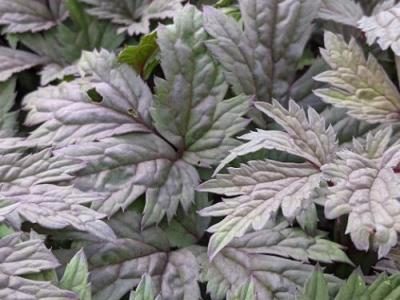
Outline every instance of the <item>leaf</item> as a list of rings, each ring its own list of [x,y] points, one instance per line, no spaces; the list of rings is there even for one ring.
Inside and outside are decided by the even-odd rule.
[[[0,100],[1,104],[0,113],[0,138],[13,137],[17,130],[17,112],[10,111],[15,103],[15,95],[16,97],[15,88],[16,82],[14,78],[10,80],[0,84]]]
[[[258,238],[268,239],[268,233],[262,233],[258,232],[256,237],[245,236],[235,240],[213,258],[210,263],[205,257],[202,262],[205,274],[203,274],[208,281],[207,290],[210,293],[212,300],[223,299],[226,294],[233,291],[247,282],[251,280],[254,282],[255,292],[257,300],[287,299],[294,299],[296,294],[296,290],[305,283],[312,271],[312,266],[304,263],[257,251],[252,251],[258,247],[256,246],[263,243]],[[329,277],[330,287],[338,283],[337,279],[333,277]],[[249,241],[253,240],[256,248],[251,244],[246,244],[247,238]],[[279,243],[271,240],[271,243],[264,249]],[[298,244],[294,248],[296,249],[300,248]]]
[[[154,297],[153,285],[151,277],[148,275],[143,275],[141,280],[135,292],[131,292],[129,300],[156,300],[155,295]]]
[[[25,122],[28,125],[37,125],[46,122],[31,134],[30,139],[41,143],[63,145],[79,142],[87,142],[115,135],[131,132],[151,132],[148,109],[152,99],[151,91],[129,66],[116,64],[114,55],[103,50],[100,52],[84,53],[80,65],[81,70],[86,73],[93,81],[87,86],[83,86],[78,82],[74,82],[43,88],[28,95],[24,100],[24,108],[30,110]],[[91,99],[85,91],[94,90],[101,94],[101,100],[96,102]]]
[[[239,289],[236,292],[229,295],[227,297],[228,300],[256,300],[254,283],[251,281],[245,284]]]
[[[323,273],[319,267],[317,267],[314,271],[311,277],[307,282],[305,286],[304,290],[301,296],[300,295],[300,300],[330,300],[328,286]]]
[[[209,252],[212,257],[235,237],[240,237],[250,228],[261,230],[269,220],[273,220],[281,208],[287,220],[293,221],[301,208],[302,202],[309,198],[313,189],[319,186],[321,178],[320,171],[314,169],[311,164],[282,163],[269,160],[263,161],[252,161],[238,169],[228,168],[229,174],[218,175],[216,179],[211,180],[199,186],[198,190],[231,196],[214,205],[200,211],[202,216],[226,217],[220,222],[208,229],[214,234],[209,242]]]
[[[162,19],[174,17],[177,12],[182,8],[181,4],[182,0],[170,0],[172,1],[155,0],[151,1],[147,0],[135,0],[137,1],[121,0],[114,1],[108,0],[80,0],[81,2],[86,3],[90,6],[87,10],[88,13],[101,19],[108,19],[112,22],[119,25],[118,33],[126,32],[130,35],[140,34],[144,33],[145,34],[149,33],[150,27],[150,20],[155,19]]]
[[[226,155],[228,150],[239,144],[231,137],[243,129],[248,122],[242,118],[248,108],[248,98],[243,96],[223,101],[227,88],[222,71],[204,46],[207,36],[203,28],[203,21],[202,14],[193,6],[185,6],[181,14],[176,17],[173,25],[158,28],[158,41],[161,52],[161,64],[166,80],[156,79],[157,96],[152,107],[151,115],[159,132],[184,155],[183,159],[191,164],[206,167],[216,163]]]
[[[6,81],[6,80],[10,79],[13,74],[29,69],[33,67],[47,63],[49,60],[45,57],[41,57],[26,51],[18,50],[5,47],[0,47],[0,82]]]
[[[99,300],[117,300],[139,283],[144,274],[151,276],[154,284],[155,294],[160,294],[161,299],[181,300],[186,299],[200,299],[200,294],[197,281],[199,272],[196,259],[190,251],[186,249],[170,251],[166,237],[158,227],[150,227],[142,231],[140,229],[142,221],[140,215],[131,211],[120,213],[111,219],[109,224],[117,234],[119,238],[117,240],[108,242],[104,241],[95,242],[84,249],[89,261],[94,299]]]
[[[158,65],[159,61],[158,57],[159,49],[157,42],[157,34],[158,33],[154,32],[149,34],[142,37],[138,45],[128,46],[122,50],[118,57],[119,62],[128,64],[133,67],[137,74],[140,74],[143,78],[148,79],[156,66]]]
[[[399,162],[398,145],[388,146],[392,130],[388,129],[378,131],[375,135],[368,134],[365,143],[361,143],[357,140],[353,142],[353,151],[345,150],[338,153],[338,160],[322,167],[323,175],[334,184],[329,190],[325,206],[325,214],[327,218],[332,219],[349,214],[346,231],[350,236],[356,247],[361,250],[369,250],[371,241],[373,249],[378,249],[379,258],[385,256],[392,247],[396,245],[400,211],[400,205],[397,199],[399,178],[393,169]]]
[[[87,260],[83,251],[79,251],[71,260],[66,267],[62,278],[60,282],[60,287],[66,290],[72,291],[79,295],[79,300],[91,300],[91,290],[90,285],[88,282],[88,275],[89,277]]]
[[[0,25],[6,25],[4,32],[8,33],[36,32],[50,29],[63,21],[67,16],[67,14],[63,0],[53,0],[48,2],[39,0],[0,0]]]
[[[74,293],[61,290],[47,282],[43,282],[26,279],[20,276],[27,274],[40,272],[40,271],[52,269],[60,265],[51,253],[44,245],[42,240],[38,239],[27,239],[23,240],[21,233],[15,233],[7,236],[1,239],[0,244],[1,253],[0,258],[0,283],[1,281],[0,295],[1,299],[8,300],[13,300],[17,298],[22,299],[32,299],[45,300],[53,297],[62,300],[79,300]]]
[[[267,131],[263,130],[259,130],[244,135],[238,138],[250,141],[232,150],[230,154],[220,163],[214,174],[218,173],[223,167],[238,157],[264,149],[274,149],[292,154],[303,158],[316,167],[319,167],[325,163],[332,160],[337,147],[336,136],[331,126],[326,129],[324,119],[320,117],[316,111],[311,108],[308,109],[308,118],[303,109],[292,100],[289,103],[289,110],[287,110],[274,100],[272,104],[262,103],[256,103],[256,107],[280,125],[286,132],[271,130]]]
[[[245,1],[239,1],[245,29],[244,32],[234,19],[211,7],[205,7],[205,29],[214,38],[207,42],[207,46],[215,56],[218,61],[222,64],[227,81],[231,84],[236,94],[255,95],[257,100],[270,102],[272,98],[285,99],[290,85],[294,78],[297,62],[302,56],[304,47],[311,33],[312,27],[311,23],[318,13],[319,1],[304,0],[300,1],[284,0],[255,0]]]
[[[317,81],[329,83],[332,87],[325,89],[320,89],[315,92],[324,101],[340,108],[346,108],[349,115],[360,120],[364,120],[370,123],[386,123],[397,122],[400,106],[400,94],[385,72],[383,68],[371,54],[366,61],[362,50],[353,38],[348,45],[342,37],[326,31],[325,36],[325,45],[326,49],[321,49],[321,54],[332,69],[315,77]]]
[[[78,230],[88,231],[98,236],[102,235],[112,239],[113,234],[108,227],[100,219],[106,217],[82,205],[83,204],[102,200],[101,195],[83,193],[71,187],[50,185],[53,183],[71,179],[74,172],[80,170],[83,166],[80,162],[52,157],[47,149],[38,153],[26,156],[19,153],[4,154],[0,158],[0,220],[8,219],[13,214],[15,220],[15,214],[24,220],[39,224],[50,229],[61,229],[70,226]],[[21,225],[22,219],[18,224]]]
[[[368,292],[370,299],[375,300],[386,300],[395,299],[400,296],[400,287],[399,289],[400,277],[398,273],[389,277],[385,274],[381,274],[375,282],[368,287]]]
[[[372,45],[376,41],[383,50],[386,50],[390,47],[396,55],[400,56],[400,39],[398,36],[398,29],[400,25],[400,5],[394,5],[383,10],[372,16],[368,17],[364,17],[359,20],[358,24],[360,29],[365,32],[367,39],[368,44]]]
[[[351,26],[356,27],[358,26],[358,22],[364,15],[362,7],[357,3],[353,1],[341,0],[322,0],[320,9],[318,17],[324,20],[333,21],[342,24]]]
[[[366,300],[370,299],[369,295],[368,294],[366,285],[362,276],[361,270],[357,269],[351,274],[351,275],[348,279],[345,285],[343,285],[339,291],[339,292],[335,298],[335,300]]]

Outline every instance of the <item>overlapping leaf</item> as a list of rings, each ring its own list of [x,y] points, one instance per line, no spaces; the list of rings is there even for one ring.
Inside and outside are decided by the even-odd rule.
[[[56,298],[62,300],[78,300],[76,293],[61,290],[47,282],[43,282],[26,279],[21,276],[46,270],[52,269],[58,266],[58,262],[48,249],[44,245],[42,240],[38,239],[23,239],[20,233],[16,233],[0,239],[0,247],[1,251],[0,258],[0,297],[5,300],[24,299],[34,299],[43,300],[51,298]]]
[[[239,1],[245,28],[244,33],[238,23],[232,18],[225,15],[220,11],[209,7],[205,8],[205,26],[207,31],[214,38],[206,44],[224,68],[225,76],[237,94],[243,93],[249,95],[256,95],[257,101],[271,101],[272,98],[285,99],[290,85],[294,78],[297,61],[301,56],[305,45],[311,33],[312,27],[311,23],[318,13],[320,2],[305,0],[298,1],[286,0],[248,0]]]
[[[399,194],[398,188],[399,178],[394,169],[399,162],[399,145],[388,147],[390,141],[391,129],[378,131],[375,135],[368,134],[364,145],[356,140],[353,145],[354,151],[344,150],[338,153],[338,159],[333,163],[325,165],[322,169],[327,179],[332,181],[334,185],[330,189],[325,204],[325,215],[329,218],[336,218],[342,215],[349,215],[346,233],[349,233],[356,247],[361,250],[367,250],[371,247],[377,249],[380,257],[386,255],[392,247],[396,245],[400,219],[400,204],[398,200]]]
[[[15,89],[16,81],[12,79],[4,83],[0,83],[0,101],[1,105],[0,112],[0,138],[10,137],[14,136],[14,134],[17,130],[17,112],[12,112],[10,111],[14,105],[15,98],[16,94],[15,93]]]
[[[372,55],[365,59],[363,51],[353,38],[348,45],[342,37],[326,31],[325,36],[325,49],[321,49],[321,54],[332,69],[315,77],[315,80],[328,83],[333,87],[329,88],[316,90],[316,94],[322,98],[325,102],[330,103],[338,107],[347,109],[350,116],[372,123],[382,122],[386,123],[393,122],[397,122],[399,118],[400,102],[400,95],[397,89],[391,81],[383,68]]]
[[[215,256],[210,263],[205,257],[203,261],[204,272],[203,276],[208,280],[207,289],[213,300],[223,299],[226,294],[235,290],[251,280],[253,281],[257,300],[282,299],[294,299],[298,286],[303,286],[309,275],[310,271],[313,267],[305,263],[285,258],[286,257],[293,257],[305,261],[312,257],[311,250],[316,244],[295,230],[276,227],[253,233],[249,233],[242,237],[234,240],[228,246]],[[292,237],[287,239],[276,238],[280,233],[286,231]],[[327,253],[328,248],[318,250],[320,257]],[[334,278],[330,278],[330,283],[333,284],[339,282]]]
[[[6,26],[4,30],[7,33],[35,32],[49,29],[58,24],[67,17],[67,12],[64,4],[64,0],[53,0],[49,1],[35,0],[0,0],[0,24]]]
[[[85,248],[89,261],[94,299],[99,300],[118,300],[127,292],[138,285],[143,275],[148,274],[153,278],[155,294],[160,294],[161,299],[179,300],[184,299],[198,299],[200,295],[198,284],[198,268],[196,260],[192,253],[185,249],[170,251],[168,241],[162,231],[158,227],[153,227],[140,231],[142,221],[140,215],[131,211],[115,215],[110,221],[109,224],[117,234],[119,238],[114,241],[107,242],[101,241],[92,243]]]
[[[129,300],[157,300],[154,295],[153,287],[153,283],[151,278],[148,274],[144,275],[143,276],[135,292],[131,292]]]
[[[88,13],[101,19],[109,19],[114,23],[120,25],[119,33],[127,31],[129,35],[148,33],[150,28],[150,20],[155,19],[159,19],[172,18],[182,9],[181,0],[173,0],[169,1],[157,0],[152,1],[148,0],[119,0],[115,1],[109,0],[79,0],[82,2],[89,4]]]
[[[71,187],[51,185],[51,183],[71,179],[74,172],[83,168],[82,164],[75,161],[51,157],[49,150],[45,150],[38,153],[26,156],[18,153],[3,154],[0,158],[0,220],[11,218],[16,222],[15,216],[19,217],[16,225],[20,226],[24,220],[39,224],[50,229],[60,229],[71,226],[75,229],[94,233],[95,235],[112,237],[113,233],[100,219],[105,218],[103,215],[83,206],[83,204],[102,200],[100,195],[84,193]]]
[[[158,33],[162,59],[162,66],[166,79],[157,79],[157,99],[153,100],[150,90],[130,66],[118,63],[114,55],[104,51],[84,54],[79,67],[86,76],[78,80],[55,87],[47,87],[28,96],[25,100],[26,107],[31,110],[27,120],[28,124],[44,123],[31,134],[30,140],[61,147],[67,144],[74,144],[58,150],[54,153],[82,159],[88,166],[78,174],[75,183],[78,188],[85,191],[103,192],[108,195],[105,200],[93,205],[96,209],[110,216],[121,208],[125,209],[142,194],[146,194],[145,225],[160,221],[165,214],[171,219],[180,203],[187,212],[195,198],[194,187],[199,184],[199,177],[194,166],[209,166],[216,163],[239,143],[231,137],[248,124],[242,117],[247,111],[248,97],[241,96],[228,100],[223,100],[227,89],[222,73],[207,51],[203,43],[207,36],[202,26],[202,14],[192,6],[187,6],[175,20],[175,24],[161,29]],[[150,105],[154,124],[150,117]]]

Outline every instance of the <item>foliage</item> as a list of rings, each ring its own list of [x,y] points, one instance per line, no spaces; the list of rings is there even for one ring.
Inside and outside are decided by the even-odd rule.
[[[272,299],[335,300],[358,299],[362,300],[400,299],[399,262],[400,202],[400,90],[400,9],[398,1],[314,0],[172,0],[0,0],[0,24],[2,31],[0,53],[0,299],[19,299],[144,300],[267,300]]]

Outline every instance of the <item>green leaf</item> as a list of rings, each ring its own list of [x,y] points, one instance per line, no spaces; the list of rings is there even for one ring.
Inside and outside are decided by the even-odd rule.
[[[343,285],[339,291],[339,292],[335,298],[335,300],[369,300],[370,298],[367,292],[367,288],[360,270],[356,269],[348,279],[345,285]]]
[[[88,266],[86,258],[82,249],[73,257],[66,267],[62,278],[60,281],[60,287],[66,290],[72,291],[79,295],[80,300],[92,300],[90,286],[88,280],[89,273],[88,272]]]
[[[244,284],[241,288],[239,288],[236,292],[228,294],[227,299],[228,300],[256,300],[255,289],[255,287],[253,281],[249,281],[249,282]]]
[[[118,59],[120,62],[128,64],[133,67],[137,74],[139,74],[145,79],[149,78],[154,69],[158,65],[159,61],[158,57],[159,49],[157,42],[157,34],[158,33],[154,32],[149,34],[142,37],[138,45],[128,46],[122,50],[118,57]]]
[[[10,137],[14,136],[17,130],[17,112],[10,112],[15,103],[15,99],[16,95],[15,90],[16,82],[15,78],[8,81],[0,84],[0,101],[1,105],[0,112],[0,138]]]
[[[156,300],[155,295],[154,297],[154,292],[152,280],[150,276],[146,274],[147,275],[143,275],[141,280],[135,292],[131,292],[129,300]]]
[[[329,291],[327,283],[323,273],[319,267],[317,267],[314,271],[311,277],[307,282],[305,286],[304,290],[301,296],[300,295],[300,300],[330,300],[329,293]]]
[[[397,122],[399,118],[400,102],[400,95],[397,89],[386,73],[383,68],[373,56],[369,55],[368,60],[365,59],[363,51],[353,38],[348,45],[342,37],[329,32],[325,32],[325,49],[321,49],[321,54],[332,69],[321,74],[315,77],[315,80],[331,84],[331,88],[320,89],[315,92],[324,101],[340,108],[346,108],[349,115],[360,120],[364,120],[371,123],[388,123]]]

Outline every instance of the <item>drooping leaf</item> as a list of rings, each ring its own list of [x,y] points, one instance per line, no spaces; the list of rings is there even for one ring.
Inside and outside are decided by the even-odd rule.
[[[48,62],[48,58],[39,56],[32,53],[26,51],[13,49],[5,47],[0,47],[0,82],[6,81],[6,80],[10,79],[13,74],[26,70],[39,65],[45,64]]]
[[[198,283],[198,267],[196,259],[190,251],[186,249],[170,251],[168,241],[162,231],[156,227],[151,227],[142,231],[140,229],[142,221],[141,216],[131,211],[115,215],[108,223],[118,235],[118,240],[107,242],[103,241],[95,242],[85,248],[89,262],[92,282],[93,296],[95,300],[118,300],[127,292],[138,285],[144,273],[150,275],[154,284],[155,294],[160,294],[161,299],[179,300],[200,298]]]
[[[368,17],[364,17],[358,22],[359,28],[365,32],[367,39],[367,41],[370,45],[377,41],[380,47],[384,50],[391,48],[396,55],[400,56],[400,38],[398,34],[398,29],[400,25],[400,5],[395,5],[395,6],[386,8],[385,10],[379,12],[375,15]]]
[[[378,131],[375,135],[368,134],[365,142],[361,143],[355,140],[353,144],[353,150],[344,150],[338,153],[338,159],[334,162],[321,167],[324,174],[334,185],[330,187],[325,206],[325,216],[331,219],[344,215],[349,215],[346,231],[350,236],[356,247],[361,250],[367,250],[371,247],[378,250],[379,257],[386,255],[392,247],[396,245],[400,218],[400,204],[397,199],[399,178],[393,169],[399,162],[399,145],[388,146],[390,140],[391,132],[390,128]]]
[[[63,0],[52,0],[48,2],[40,0],[0,0],[0,24],[6,26],[3,32],[10,33],[35,32],[45,30],[47,30],[63,21],[67,16],[65,5]]]
[[[182,9],[181,0],[172,0],[168,1],[160,0],[136,0],[132,1],[126,0],[119,0],[115,1],[111,0],[79,0],[90,5],[86,12],[101,19],[108,19],[112,22],[119,25],[118,33],[126,32],[130,35],[148,33],[150,28],[150,20],[155,19],[162,19],[174,17],[180,9]]]
[[[256,95],[257,100],[270,102],[272,98],[287,99],[289,87],[294,78],[298,59],[302,56],[303,50],[312,30],[312,22],[318,12],[320,2],[305,0],[298,1],[286,0],[253,0],[247,1],[243,0],[239,2],[245,29],[243,33],[238,23],[232,18],[225,15],[219,11],[210,7],[205,7],[205,29],[214,38],[206,43],[208,47],[223,66],[226,78],[237,94]]]
[[[321,0],[321,5],[318,17],[324,20],[333,21],[342,24],[351,26],[356,27],[358,26],[358,22],[364,15],[362,7],[357,3],[353,1],[343,0]]]
[[[391,81],[383,68],[371,54],[366,61],[363,51],[353,38],[348,45],[342,37],[329,32],[325,32],[325,49],[321,49],[321,54],[332,69],[315,77],[315,80],[328,83],[333,87],[329,88],[316,90],[316,94],[324,101],[332,104],[338,107],[347,109],[349,116],[372,123],[382,122],[384,123],[395,122],[399,119],[400,99],[400,95],[397,89]]]
[[[79,295],[79,300],[91,300],[91,289],[88,280],[89,275],[88,270],[88,266],[86,258],[84,252],[81,250],[74,256],[68,264],[60,281],[60,287],[66,290],[72,291]]]
[[[20,276],[27,274],[41,272],[39,271],[52,269],[58,266],[58,262],[48,249],[44,246],[43,241],[39,239],[23,239],[20,232],[5,237],[0,240],[0,247],[1,251],[0,258],[0,297],[5,300],[26,299],[34,299],[43,300],[53,298],[64,300],[78,300],[78,298],[74,293],[61,290],[47,282],[43,282],[26,279]]]

